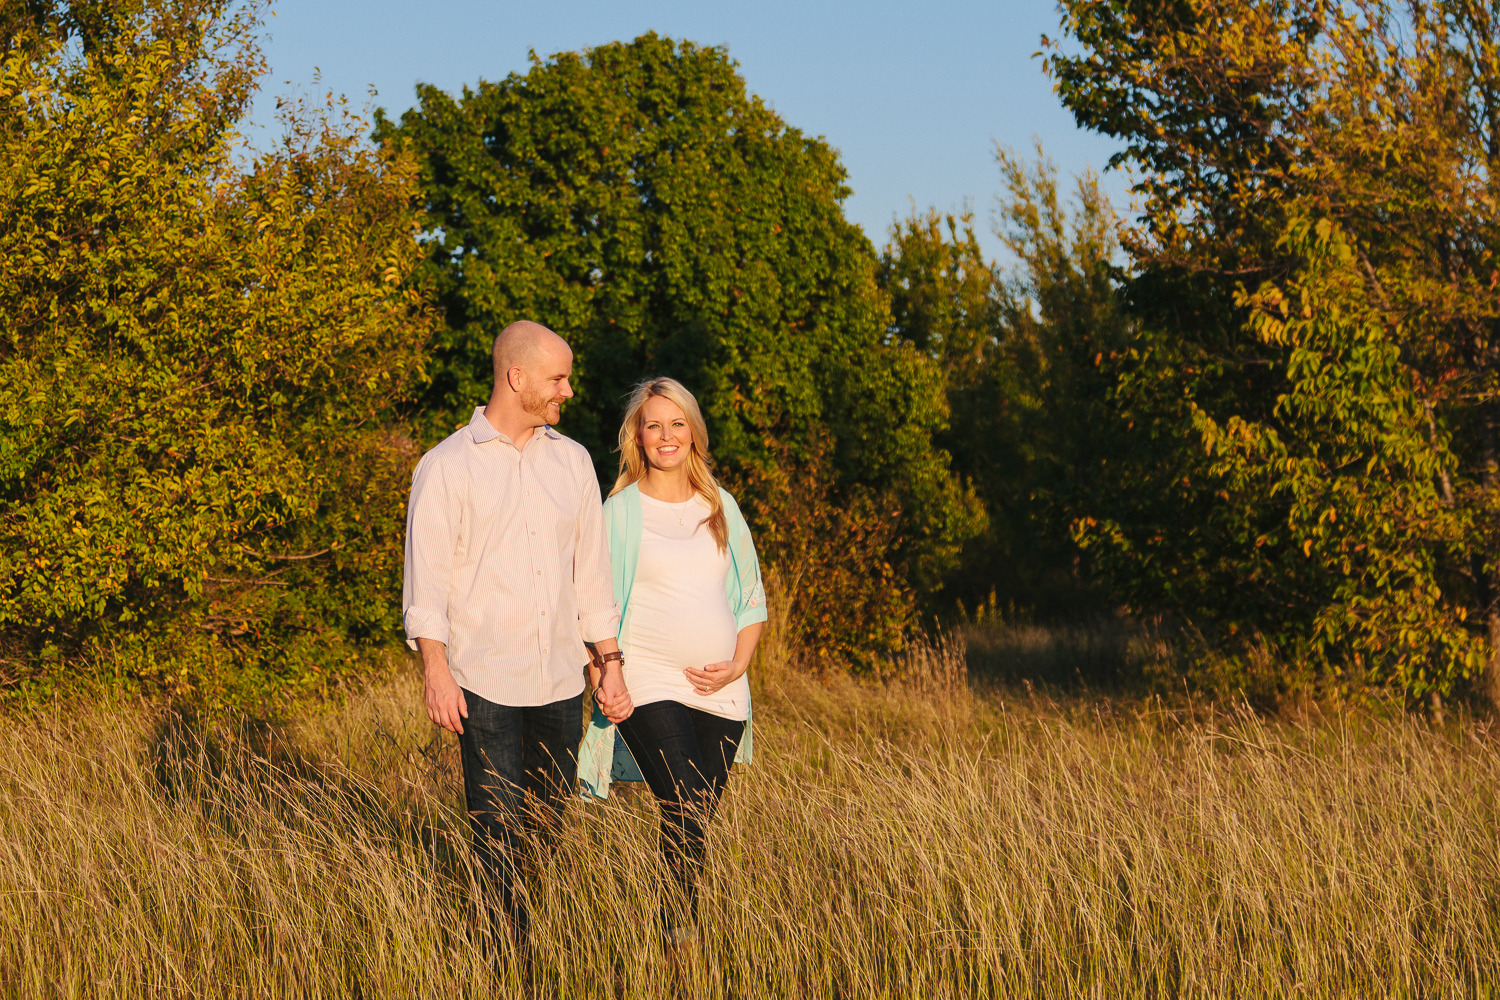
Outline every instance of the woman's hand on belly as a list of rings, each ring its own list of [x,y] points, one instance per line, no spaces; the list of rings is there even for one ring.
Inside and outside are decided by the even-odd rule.
[[[702,696],[712,695],[744,675],[748,669],[765,623],[756,622],[746,626],[738,631],[733,659],[708,664],[701,668],[689,668],[684,671],[685,676],[696,692]]]
[[[745,672],[748,667],[748,662],[743,665],[731,660],[708,664],[700,668],[689,668],[683,671],[685,675],[697,694],[704,696],[715,694],[727,685],[739,679]]]

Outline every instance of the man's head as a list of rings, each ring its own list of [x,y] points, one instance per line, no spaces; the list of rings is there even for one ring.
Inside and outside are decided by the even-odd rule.
[[[558,423],[561,402],[574,396],[569,382],[573,357],[572,351],[563,339],[541,324],[525,320],[511,323],[497,336],[492,350],[495,381],[491,402],[498,402],[504,411],[514,413],[531,427]]]

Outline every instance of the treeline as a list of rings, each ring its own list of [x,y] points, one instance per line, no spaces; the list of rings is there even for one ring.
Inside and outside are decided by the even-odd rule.
[[[1270,696],[1298,687],[1341,693],[1379,685],[1416,697],[1460,691],[1495,698],[1500,627],[1500,196],[1500,7],[1462,2],[1273,0],[1130,1],[1107,6],[1063,0],[1062,43],[1045,42],[1047,70],[1079,124],[1122,141],[1113,165],[1132,167],[1137,216],[1115,229],[1086,180],[1070,225],[1055,208],[1055,184],[1002,157],[1009,188],[1000,219],[1019,266],[1009,278],[986,275],[972,240],[933,217],[904,225],[886,259],[898,332],[946,362],[953,416],[944,441],[989,508],[990,528],[964,560],[1001,559],[958,585],[993,582],[1014,601],[1048,599],[1047,575],[1075,566],[1074,605],[1113,601],[1134,615],[1159,617],[1181,635],[1178,668]]]
[[[608,481],[621,398],[636,379],[672,373],[704,401],[723,477],[739,493],[787,595],[793,633],[809,662],[863,670],[898,649],[915,622],[986,604],[1050,615],[1156,615],[1194,640],[1182,663],[1277,663],[1269,687],[1391,684],[1413,696],[1474,684],[1500,634],[1494,502],[1497,468],[1495,196],[1497,73],[1492,15],[1477,6],[1270,2],[1063,4],[1067,48],[1051,48],[1046,67],[1081,125],[1124,139],[1140,214],[1122,224],[1090,175],[1066,188],[1045,161],[999,152],[1005,268],[984,260],[969,215],[913,214],[879,251],[842,213],[847,178],[832,148],[787,124],[747,91],[727,51],[651,36],[554,57],[454,95],[423,85],[413,110],[364,125],[333,106],[284,105],[285,139],[269,152],[246,154],[239,128],[260,67],[254,10],[225,0],[10,4],[1,18],[0,149],[0,535],[0,667],[13,694],[99,680],[219,704],[265,704],[361,679],[397,634],[401,521],[410,464],[488,395],[490,339],[511,318],[540,318],[574,344],[579,393],[563,417]]]
[[[946,424],[943,368],[891,332],[873,246],[842,214],[846,176],[833,149],[789,126],[748,93],[726,52],[651,36],[556,58],[456,97],[423,87],[414,112],[364,125],[333,105],[284,104],[285,138],[268,152],[248,150],[240,127],[261,66],[255,9],[229,0],[82,1],[5,6],[1,27],[0,311],[6,325],[0,366],[1,652],[6,690],[28,696],[104,683],[219,705],[266,705],[363,679],[399,633],[398,597],[406,482],[413,462],[488,396],[488,347],[499,326],[524,315],[547,321],[576,347],[578,398],[567,410],[565,430],[589,446],[606,478],[623,394],[640,377],[671,372],[699,393],[712,424],[721,471],[756,516],[767,561],[797,596],[791,628],[810,661],[859,669],[900,648],[922,593],[942,582],[985,514],[932,439]]]
[[[1113,501],[1078,513],[1073,532],[1103,580],[1134,609],[1170,611],[1222,650],[1268,647],[1297,671],[1283,681],[1344,687],[1391,683],[1412,695],[1487,687],[1488,665],[1500,639],[1500,505],[1500,371],[1497,172],[1500,162],[1500,9],[1487,3],[1294,0],[1095,5],[1067,0],[1062,7],[1069,46],[1053,48],[1047,65],[1062,98],[1081,124],[1123,140],[1118,160],[1135,166],[1141,215],[1123,232],[1130,265],[1119,286],[1135,327],[1129,342],[1102,357],[1121,446],[1106,466]]]

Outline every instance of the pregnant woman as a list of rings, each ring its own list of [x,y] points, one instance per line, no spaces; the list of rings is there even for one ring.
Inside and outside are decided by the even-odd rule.
[[[768,613],[751,535],[731,494],[719,488],[712,472],[706,427],[694,396],[672,378],[659,378],[639,385],[631,396],[619,437],[620,474],[605,507],[616,598],[621,607],[620,643],[625,684],[636,708],[617,728],[629,753],[617,745],[616,730],[597,709],[580,753],[579,773],[592,796],[606,796],[610,778],[646,780],[661,807],[661,849],[671,878],[662,903],[663,932],[668,945],[684,945],[696,937],[697,876],[704,860],[706,830],[736,759],[748,762],[750,705],[747,670]]]

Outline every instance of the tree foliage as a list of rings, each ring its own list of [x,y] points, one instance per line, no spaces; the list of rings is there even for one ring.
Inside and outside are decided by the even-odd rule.
[[[1040,152],[1031,166],[1003,148],[996,153],[1005,189],[997,204],[996,230],[1013,258],[1009,269],[986,262],[973,229],[972,215],[916,214],[894,227],[882,258],[880,281],[892,299],[892,333],[933,358],[945,370],[951,425],[937,440],[953,454],[955,470],[972,484],[988,513],[988,530],[968,546],[945,594],[972,605],[989,598],[1049,615],[1094,610],[1101,595],[1093,592],[1091,572],[1071,535],[1073,512],[1113,501],[1130,456],[1121,448],[1120,422],[1109,400],[1113,381],[1101,371],[1101,360],[1124,349],[1129,325],[1116,288],[1116,218],[1092,173],[1078,178],[1070,206],[1061,195],[1055,170]]]
[[[606,482],[623,398],[634,382],[660,373],[678,377],[698,395],[710,423],[717,454],[737,483],[772,484],[776,461],[819,462],[815,489],[836,510],[853,510],[856,494],[901,511],[887,554],[907,589],[936,584],[980,519],[977,507],[951,475],[946,454],[931,443],[947,419],[942,370],[909,343],[887,337],[887,304],[876,285],[874,248],[842,212],[846,176],[833,149],[791,127],[751,94],[725,51],[650,36],[535,61],[530,71],[450,95],[432,86],[418,87],[419,105],[396,122],[380,117],[377,135],[415,153],[421,165],[431,278],[448,320],[434,347],[422,408],[431,439],[451,430],[490,390],[489,344],[505,323],[534,318],[564,334],[574,348],[578,398],[568,404],[563,427],[590,449]],[[872,599],[893,621],[847,624],[851,632],[897,635],[910,608]],[[771,544],[770,561],[793,557]]]
[[[250,701],[316,688],[362,667],[346,641],[391,627],[408,450],[388,428],[391,406],[416,366],[430,323],[407,278],[418,262],[411,168],[398,158],[370,149],[330,112],[291,108],[286,142],[263,156],[236,155],[237,131],[260,66],[254,43],[255,11],[224,0],[165,1],[110,9],[109,30],[96,30],[79,46],[69,24],[88,21],[94,7],[59,5],[19,28],[13,19],[0,77],[0,531],[0,622],[8,683],[76,678],[88,663],[130,683],[209,701]]]
[[[1496,290],[1496,169],[1500,164],[1500,30],[1494,6],[1471,2],[1271,0],[1132,2],[1109,6],[1065,2],[1063,27],[1083,49],[1048,61],[1064,100],[1083,124],[1126,141],[1122,159],[1139,165],[1143,216],[1126,243],[1137,265],[1128,293],[1143,326],[1140,340],[1117,370],[1122,400],[1183,445],[1173,466],[1179,489],[1160,484],[1123,516],[1084,524],[1083,539],[1107,555],[1140,604],[1165,604],[1223,630],[1254,629],[1346,676],[1394,681],[1412,693],[1449,688],[1478,669],[1500,640],[1495,519],[1500,453],[1500,299]]]

